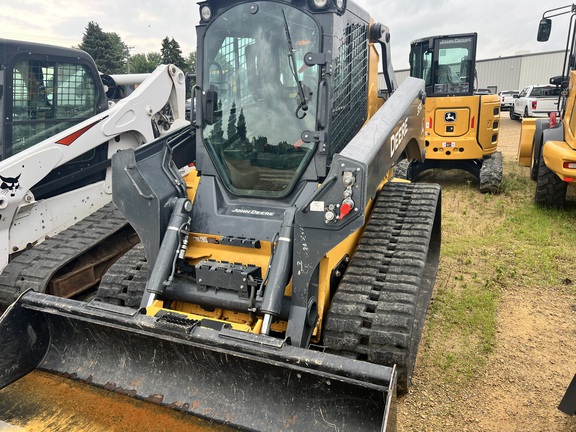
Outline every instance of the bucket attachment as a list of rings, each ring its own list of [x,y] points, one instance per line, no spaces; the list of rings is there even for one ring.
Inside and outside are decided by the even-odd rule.
[[[564,395],[558,407],[558,409],[566,414],[571,416],[576,413],[576,374],[575,374]]]
[[[132,309],[98,302],[85,303],[28,291],[9,307],[0,320],[0,389],[37,368],[162,405],[244,430],[267,431],[392,431],[396,425],[396,369],[311,350],[293,347],[276,338],[239,332],[212,320],[196,321],[165,316],[160,318],[143,315]]]

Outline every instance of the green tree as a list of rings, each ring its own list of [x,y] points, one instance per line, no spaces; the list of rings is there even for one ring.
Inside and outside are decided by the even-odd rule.
[[[230,111],[227,127],[227,137],[229,141],[233,138],[237,131],[236,128],[236,107],[235,102],[233,102]]]
[[[129,72],[134,73],[150,73],[154,71],[158,65],[162,64],[161,58],[161,54],[152,52],[147,54],[136,54],[130,57],[129,62]]]
[[[186,66],[185,72],[190,73],[196,73],[196,52],[191,52],[186,59],[186,63],[185,68]]]
[[[120,36],[117,33],[111,32],[106,34],[110,37],[112,47],[110,55],[112,60],[115,65],[115,71],[110,73],[124,73],[128,72],[128,60],[130,56],[129,49],[127,45],[123,42]]]
[[[247,135],[247,130],[245,117],[243,113],[243,109],[241,109],[238,119],[237,127],[236,127],[238,135],[241,141],[245,143]]]
[[[126,72],[126,62],[129,55],[128,48],[116,33],[105,33],[102,29],[96,22],[90,21],[86,27],[81,43],[78,48],[85,51],[90,54],[101,72],[110,74]]]
[[[166,36],[162,41],[161,53],[162,59],[162,64],[173,64],[180,68],[180,69],[185,70],[186,66],[186,60],[182,57],[182,52],[178,43],[173,39],[175,38],[170,39]]]

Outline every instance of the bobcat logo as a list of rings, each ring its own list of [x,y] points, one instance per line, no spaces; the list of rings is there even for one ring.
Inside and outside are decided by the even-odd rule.
[[[19,189],[20,185],[19,184],[19,179],[21,175],[20,173],[17,177],[4,177],[0,175],[0,180],[2,181],[0,185],[0,189],[1,193],[6,195],[10,194],[11,198],[15,196],[15,191]]]

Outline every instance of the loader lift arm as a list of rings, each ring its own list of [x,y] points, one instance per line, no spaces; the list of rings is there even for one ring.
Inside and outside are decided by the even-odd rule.
[[[186,126],[189,122],[184,119],[184,103],[185,93],[184,74],[172,64],[158,67],[130,96],[120,100],[109,109],[81,123],[0,162],[0,175],[5,179],[18,179],[11,189],[3,189],[0,198],[0,284],[2,291],[20,291],[14,286],[17,270],[11,269],[11,276],[2,274],[14,253],[23,251],[42,242],[101,208],[111,201],[111,172],[109,159],[103,167],[94,167],[106,170],[106,179],[62,194],[37,200],[31,190],[54,170],[90,150],[107,143],[109,158],[119,150],[127,148],[134,148],[152,141],[159,136]],[[4,307],[15,299],[8,295],[1,295],[2,299],[0,303]]]

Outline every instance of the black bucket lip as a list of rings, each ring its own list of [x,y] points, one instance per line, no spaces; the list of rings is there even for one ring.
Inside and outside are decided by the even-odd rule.
[[[11,342],[27,349],[33,339],[49,345],[39,364],[31,366],[27,372],[37,368],[218,422],[247,430],[310,430],[334,430],[325,428],[340,421],[344,429],[364,431],[395,430],[396,369],[302,348],[293,347],[268,336],[250,335],[249,341],[241,340],[242,333],[231,329],[195,326],[188,334],[175,326],[158,323],[154,317],[139,314],[129,308],[95,305],[28,291],[13,307],[10,316],[6,315],[0,321],[0,327],[7,323],[24,331],[33,320],[34,334],[32,339]],[[261,417],[255,413],[259,406],[263,411]]]
[[[264,335],[247,335],[250,339],[244,339],[244,332],[226,328],[219,331],[209,327],[195,326],[190,333],[184,333],[176,326],[159,325],[154,317],[144,315],[133,309],[115,305],[104,305],[98,301],[85,302],[53,296],[28,290],[17,302],[21,307],[49,314],[58,315],[72,319],[79,319],[144,335],[154,335],[170,341],[222,352],[226,354],[250,358],[256,360],[264,358],[281,366],[303,371],[313,371],[328,378],[357,383],[368,388],[387,392],[391,382],[395,375],[395,368],[343,357],[337,355],[309,349],[290,346],[284,342],[280,345],[277,338]]]

